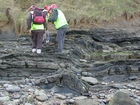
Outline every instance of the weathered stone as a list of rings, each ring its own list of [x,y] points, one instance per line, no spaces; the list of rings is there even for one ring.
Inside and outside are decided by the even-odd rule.
[[[17,92],[21,91],[20,87],[12,85],[8,85],[8,87],[6,87],[6,90],[10,92]]]
[[[76,102],[75,103],[78,105],[98,105],[98,100],[96,99],[78,99],[74,101]]]
[[[0,102],[5,102],[10,100],[10,97],[8,96],[3,96],[5,97],[0,97]]]
[[[133,93],[125,92],[129,94],[136,100],[138,100],[139,92],[139,84],[134,82],[139,82],[140,60],[140,51],[139,53],[140,45],[140,35],[140,31],[131,33],[125,31],[119,30],[97,29],[86,31],[82,31],[74,30],[70,31],[66,38],[64,50],[68,50],[63,54],[58,54],[54,53],[57,49],[55,39],[56,34],[51,36],[51,40],[53,44],[43,44],[41,54],[31,53],[31,36],[16,36],[12,39],[8,38],[10,37],[2,36],[5,38],[1,38],[0,45],[0,70],[1,74],[0,75],[1,79],[0,84],[1,97],[9,96],[12,101],[9,100],[4,103],[6,105],[11,104],[15,105],[28,103],[29,105],[32,104],[44,105],[49,103],[52,104],[62,104],[67,99],[63,98],[66,97],[73,100],[67,102],[70,104],[88,105],[96,103],[103,105],[107,103],[115,92],[119,89],[123,89],[124,88],[131,91]],[[85,81],[81,79],[83,75],[87,77],[96,77],[98,80],[98,84],[91,83],[91,81]],[[4,90],[7,88],[13,83],[23,91],[12,90],[12,91]],[[34,94],[35,89],[48,89],[51,95],[48,97],[48,93],[40,91]],[[81,94],[87,96],[85,99],[76,99],[76,104],[73,96],[79,95],[79,98]],[[55,93],[59,92],[60,96],[63,90],[64,97],[56,98]],[[99,101],[97,98],[89,97],[93,95],[99,96]],[[65,89],[69,90],[72,93],[68,93]],[[4,80],[13,81],[13,82],[2,81]],[[6,91],[7,91],[7,94],[1,94]],[[18,93],[18,98],[17,96],[13,93]],[[131,85],[128,85],[128,82],[130,82]],[[129,81],[134,79],[136,81]],[[132,85],[131,82],[136,83]],[[8,34],[7,32],[2,35]],[[44,102],[38,102],[42,100]],[[137,77],[132,77],[134,75]],[[114,84],[114,87],[111,85]],[[17,37],[19,38],[17,41]]]
[[[137,80],[138,77],[136,76],[130,76],[129,79],[132,80]]]
[[[48,99],[48,98],[44,91],[40,90],[38,90],[36,89],[34,93],[35,93],[36,99],[40,101],[44,101]]]
[[[112,87],[118,89],[123,89],[124,88],[122,84],[113,84]]]
[[[37,64],[37,68],[41,68],[52,69],[58,69],[59,68],[58,64],[47,62],[38,62]]]
[[[69,88],[78,92],[82,94],[84,94],[88,93],[88,89],[89,87],[84,84],[81,79],[80,79],[74,74],[70,72],[69,71],[66,75],[66,73],[62,75],[63,81],[63,83],[69,87]]]
[[[109,103],[109,105],[136,105],[136,102],[133,100],[126,94],[122,92],[117,92],[114,96]]]
[[[58,98],[63,100],[67,98],[66,96],[59,94],[55,94],[57,98]]]
[[[98,80],[96,78],[90,77],[82,77],[82,81],[83,80],[87,82],[92,85],[98,84]]]

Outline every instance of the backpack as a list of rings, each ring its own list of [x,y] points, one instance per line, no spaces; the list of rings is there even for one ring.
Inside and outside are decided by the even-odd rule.
[[[33,12],[32,17],[34,25],[35,24],[43,24],[45,20],[43,12],[39,9],[35,9]]]

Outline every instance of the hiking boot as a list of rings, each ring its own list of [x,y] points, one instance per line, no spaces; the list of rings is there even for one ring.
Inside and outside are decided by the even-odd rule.
[[[53,54],[57,54],[60,55],[64,53],[60,52],[56,52]]]
[[[63,50],[62,53],[66,54],[70,52],[69,50]]]
[[[41,53],[41,49],[37,49],[37,54],[40,54]]]
[[[33,47],[32,52],[35,53],[36,51],[35,47],[34,49]]]
[[[49,40],[46,40],[46,43],[49,43]]]

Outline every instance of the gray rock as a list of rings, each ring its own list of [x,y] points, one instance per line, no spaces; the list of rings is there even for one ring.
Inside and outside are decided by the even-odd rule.
[[[66,99],[66,96],[59,94],[55,94],[57,98],[62,99],[62,100]]]
[[[40,101],[44,101],[48,99],[48,97],[45,93],[45,91],[40,90],[36,89],[34,93],[36,97],[36,99]]]
[[[135,89],[135,86],[132,84],[127,84],[127,88],[128,87],[132,89]]]
[[[28,103],[25,103],[25,105],[31,105],[33,104]]]
[[[89,82],[88,83],[93,85],[98,84],[98,80],[96,78],[90,77],[82,77],[82,80],[87,81],[85,82]]]
[[[58,69],[59,67],[59,65],[55,63],[47,62],[38,62],[37,64],[37,68],[41,68],[54,69]]]
[[[121,92],[117,92],[111,100],[110,99],[109,105],[136,105],[136,102],[132,99],[125,93]]]
[[[69,88],[82,94],[87,94],[88,92],[88,87],[89,89],[88,85],[84,84],[81,79],[76,76],[78,75],[71,73],[73,72],[67,72],[66,74],[66,72],[62,75],[63,79],[63,84],[69,87]]]
[[[20,99],[21,95],[17,93],[16,92],[13,96],[14,99]]]
[[[4,97],[0,97],[0,102],[5,102],[10,100],[10,97],[8,96],[2,96]]]
[[[74,104],[75,102],[75,100],[71,99],[67,99],[66,102],[66,104]]]
[[[79,96],[77,97],[73,97],[74,100],[80,100],[87,99],[87,97],[85,96]]]
[[[21,91],[20,87],[12,85],[8,85],[8,87],[6,87],[6,90],[9,92],[17,92]]]
[[[131,76],[130,75],[129,80],[137,80],[138,77],[136,76]]]
[[[112,87],[118,89],[123,89],[124,88],[122,84],[113,84]]]
[[[79,99],[75,100],[76,105],[98,105],[98,100],[94,99]]]

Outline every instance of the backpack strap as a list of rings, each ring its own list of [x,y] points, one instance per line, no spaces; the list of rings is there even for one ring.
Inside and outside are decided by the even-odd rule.
[[[30,11],[30,12],[32,15],[32,20],[33,18],[34,11]]]

